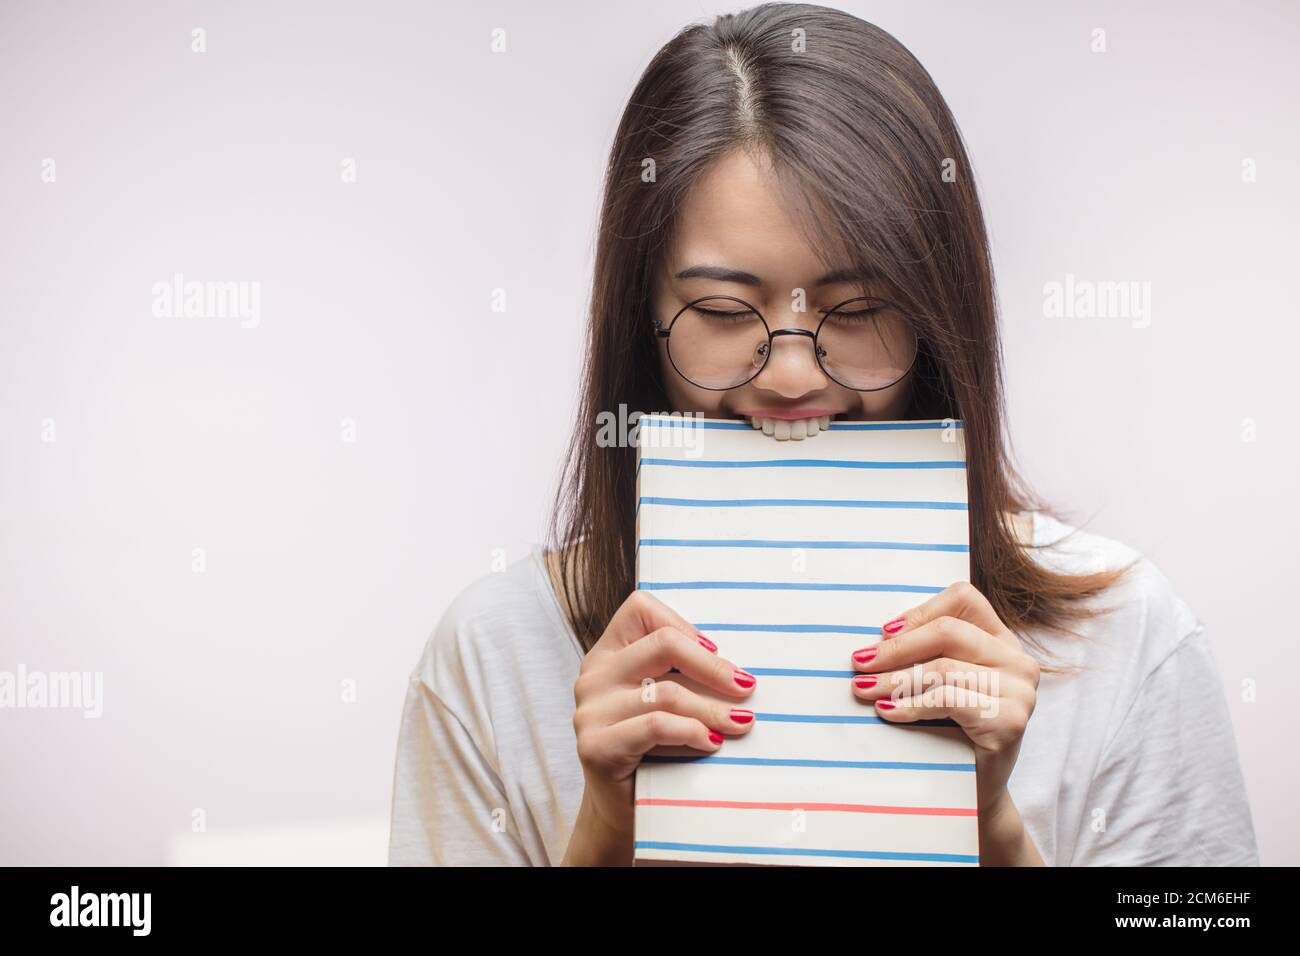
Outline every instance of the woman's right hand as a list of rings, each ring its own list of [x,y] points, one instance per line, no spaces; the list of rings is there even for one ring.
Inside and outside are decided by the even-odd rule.
[[[740,703],[753,692],[757,679],[718,655],[716,646],[658,599],[638,589],[625,600],[583,662],[574,687],[577,748],[586,781],[583,800],[564,860],[564,865],[627,865],[633,858],[634,774],[644,754],[657,746],[684,746],[710,753],[719,750],[725,735],[746,734],[754,724],[754,713],[687,687],[677,678],[688,678],[703,689]]]

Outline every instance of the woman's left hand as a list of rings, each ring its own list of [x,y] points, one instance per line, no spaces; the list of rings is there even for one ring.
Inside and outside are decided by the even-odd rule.
[[[877,715],[892,724],[949,717],[961,726],[975,748],[982,857],[1029,863],[1037,855],[1006,789],[1026,727],[1035,706],[1041,668],[1025,651],[1016,635],[1002,623],[985,596],[969,582],[959,582],[883,626],[879,644],[853,652],[853,693],[861,700],[874,703]],[[986,846],[986,842],[1012,844]]]

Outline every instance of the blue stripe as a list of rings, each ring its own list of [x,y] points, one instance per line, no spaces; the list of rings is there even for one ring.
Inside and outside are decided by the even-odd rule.
[[[966,469],[966,461],[927,460],[923,461],[870,461],[822,459],[775,459],[730,461],[722,460],[651,458],[642,457],[639,462],[644,465],[658,465],[680,467],[711,468],[813,467],[868,469]]]
[[[886,723],[883,719],[874,715],[825,715],[755,712],[755,718],[764,722],[809,723],[824,724],[845,724]]]
[[[696,628],[701,631],[753,632],[772,633],[817,633],[878,635],[882,634],[881,628],[876,626],[827,625],[823,624],[746,624],[724,623],[696,623]]]
[[[876,715],[830,715],[773,713],[756,713],[754,718],[766,722],[811,723],[818,724],[894,724],[898,726],[940,726],[961,728],[957,722],[949,718],[922,719],[900,723],[888,721]]]
[[[864,584],[797,582],[753,582],[694,581],[690,582],[638,582],[637,589],[646,590],[791,590],[818,591],[843,591],[885,593],[914,593],[937,594],[945,589],[940,587],[893,584]]]
[[[705,429],[736,430],[754,430],[752,424],[746,421],[709,421],[699,420],[692,417],[663,417],[643,416],[636,421],[639,428],[648,424],[661,427],[683,427]]]
[[[959,429],[963,427],[962,421],[872,422],[833,421],[829,424],[831,429],[860,431],[865,430],[940,430],[951,427]],[[662,417],[651,415],[644,415],[637,419],[638,426],[646,424],[665,427],[682,427],[729,430],[755,430],[749,421],[715,421],[701,420],[690,417]]]
[[[965,544],[869,541],[792,541],[749,539],[681,539],[652,538],[638,540],[639,546],[670,547],[764,548],[795,549],[931,551],[958,553],[969,553],[969,545]]]
[[[756,676],[816,677],[821,678],[851,678],[857,675],[858,671],[848,670],[782,668],[761,668],[745,667],[746,672]]]
[[[700,763],[753,766],[781,766],[815,768],[868,769],[975,772],[976,764],[887,761],[849,761],[791,758],[759,758],[727,757],[710,754],[695,756],[653,755],[647,754],[642,757],[642,762],[661,763]]]
[[[634,848],[743,854],[793,856],[810,856],[901,861],[919,861],[978,864],[980,858],[976,855],[916,852],[830,849],[703,844],[662,841],[634,841]]]
[[[839,507],[897,509],[968,510],[967,502],[915,501],[883,501],[823,499],[692,499],[657,497],[640,497],[638,504],[692,507]]]
[[[954,421],[947,423],[941,421],[911,422],[841,422],[831,421],[830,429],[851,431],[880,430],[940,430],[948,428],[963,428],[962,422]]]

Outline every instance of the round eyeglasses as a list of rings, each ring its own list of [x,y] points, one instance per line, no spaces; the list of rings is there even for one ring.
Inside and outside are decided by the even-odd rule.
[[[815,331],[796,328],[771,330],[759,310],[743,300],[730,295],[711,295],[688,302],[665,327],[657,318],[653,322],[657,337],[666,340],[667,354],[675,370],[690,383],[707,390],[726,390],[739,387],[758,377],[768,362],[777,336],[801,336],[811,338],[817,362],[824,373],[835,382],[854,391],[878,391],[898,383],[911,369],[918,353],[918,340],[911,323],[897,306],[887,300],[870,296],[857,296],[824,311]]]

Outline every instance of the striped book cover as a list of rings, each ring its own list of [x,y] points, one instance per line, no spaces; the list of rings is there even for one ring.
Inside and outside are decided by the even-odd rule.
[[[759,678],[757,690],[741,705],[756,711],[756,724],[746,736],[728,737],[716,755],[680,747],[646,754],[635,778],[635,857],[638,862],[831,866],[914,865],[979,865],[975,753],[961,728],[949,721],[889,725],[851,694],[851,652],[881,640],[880,625],[954,582],[969,579],[969,533],[964,439],[960,421],[833,422],[828,430],[802,441],[778,442],[743,422],[655,414],[638,420],[637,585],[666,603],[719,645],[719,653]]]

